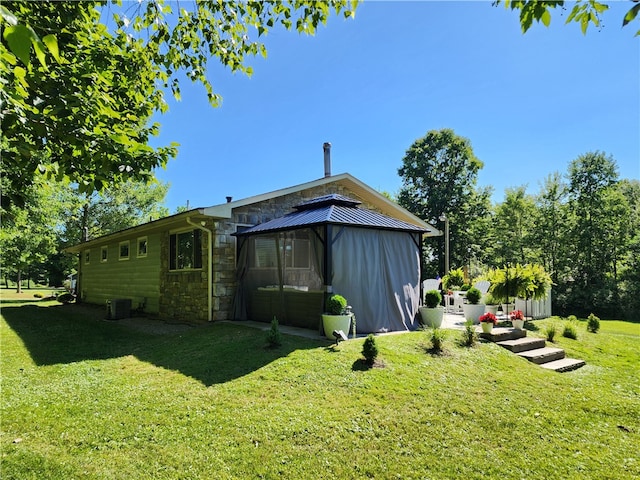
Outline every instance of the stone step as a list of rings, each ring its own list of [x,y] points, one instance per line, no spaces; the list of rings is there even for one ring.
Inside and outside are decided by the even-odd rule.
[[[563,349],[550,347],[545,347],[532,350],[524,351],[516,354],[538,365],[557,360],[565,358],[565,352]]]
[[[547,345],[543,338],[527,337],[523,337],[521,338],[496,342],[499,345],[509,350],[514,353],[543,348]]]
[[[582,360],[565,357],[561,359],[548,362],[539,365],[542,367],[553,370],[557,372],[565,372],[577,369],[585,365],[587,363],[583,360]]]
[[[526,337],[527,333],[526,330],[520,330],[512,328],[498,327],[494,327],[491,333],[481,333],[478,335],[482,338],[492,342],[498,342],[510,340],[514,340],[520,338]],[[479,332],[481,332],[481,328],[479,325],[477,328]]]

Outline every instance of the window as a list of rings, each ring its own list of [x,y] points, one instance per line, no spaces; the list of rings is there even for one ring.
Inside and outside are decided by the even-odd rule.
[[[147,255],[147,237],[139,237],[137,241],[137,257],[146,257]]]
[[[126,242],[120,242],[119,247],[119,260],[128,260],[129,258],[129,245],[130,247],[129,241],[124,241]]]
[[[279,244],[280,255],[284,251],[284,263],[286,268],[303,268],[308,269],[310,266],[310,243],[308,239],[298,238],[288,238],[286,239],[280,239]],[[255,239],[255,267],[262,268],[275,268],[278,264],[276,249],[276,239],[272,237],[259,237]]]
[[[84,253],[84,262],[85,264],[89,264],[90,262],[90,250],[86,250]]]
[[[108,256],[108,247],[106,246],[102,246],[101,249],[101,262],[107,262]]]
[[[178,233],[170,235],[170,270],[191,269],[197,269],[202,268],[202,263],[201,232],[199,229],[186,232]]]

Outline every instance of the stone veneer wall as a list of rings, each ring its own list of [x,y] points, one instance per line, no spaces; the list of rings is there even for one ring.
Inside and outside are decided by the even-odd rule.
[[[232,218],[228,220],[208,221],[206,227],[213,230],[213,283],[212,288],[213,320],[231,320],[232,305],[236,287],[236,239],[232,234],[236,232],[238,225],[251,226],[266,222],[292,212],[292,207],[310,199],[329,194],[340,194],[363,202],[361,207],[373,210],[378,210],[344,187],[334,184],[330,184],[234,209]],[[169,255],[169,232],[163,235],[161,246],[161,259],[160,311],[162,317],[191,322],[202,322],[207,320],[207,248],[208,236],[204,231],[202,237],[202,254],[203,266],[202,270],[170,272],[168,267]]]

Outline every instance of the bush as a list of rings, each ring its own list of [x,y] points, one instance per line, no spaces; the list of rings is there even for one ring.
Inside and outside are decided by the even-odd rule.
[[[442,352],[445,339],[446,336],[444,331],[439,328],[433,328],[429,330],[429,339],[431,343],[432,347],[432,351],[437,352]]]
[[[592,333],[597,333],[600,327],[600,319],[595,314],[591,313],[588,317],[587,320],[587,331],[591,332]]]
[[[61,303],[67,304],[73,302],[75,299],[74,295],[70,293],[64,293],[62,294],[57,296],[57,301]]]
[[[460,341],[460,345],[468,347],[471,347],[475,345],[478,339],[476,329],[473,321],[465,321],[465,328],[462,332],[462,336]]]
[[[567,319],[570,322],[577,322],[577,317],[574,315],[569,315]]]
[[[45,296],[41,293],[38,292],[33,294],[34,298],[42,298]]]
[[[333,315],[341,315],[346,314],[347,301],[342,295],[334,294],[328,298],[325,304],[325,309],[328,314]]]
[[[448,274],[443,277],[443,289],[453,289],[454,286],[460,288],[464,283],[464,273],[461,267],[457,269],[451,270]]]
[[[546,335],[546,340],[550,342],[554,342],[554,339],[557,332],[557,328],[555,324],[552,323],[547,326],[545,331]]]
[[[577,330],[575,324],[572,322],[568,322],[564,327],[562,335],[567,338],[573,339],[577,339]]]
[[[378,348],[376,344],[375,338],[373,334],[369,334],[365,340],[363,346],[362,353],[368,366],[372,366],[374,363],[378,355]]]
[[[279,330],[279,323],[276,317],[274,316],[272,321],[270,330],[267,337],[267,341],[270,347],[279,347],[282,343],[282,336]]]
[[[467,292],[466,294],[466,298],[469,303],[474,305],[479,303],[482,296],[481,292],[476,288],[475,287],[471,287]]]
[[[428,308],[435,308],[440,304],[442,300],[442,296],[438,290],[430,290],[425,293],[425,306]]]

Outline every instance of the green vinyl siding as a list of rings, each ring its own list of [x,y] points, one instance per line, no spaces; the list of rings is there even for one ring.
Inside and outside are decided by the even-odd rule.
[[[99,245],[92,248],[90,263],[82,265],[80,285],[82,300],[87,303],[98,304],[105,304],[107,300],[111,300],[120,298],[131,299],[133,309],[138,308],[141,303],[146,302],[144,311],[150,313],[159,313],[160,279],[160,234],[147,235],[147,249],[146,256],[137,256],[137,237],[129,238],[129,259],[120,261],[120,247],[123,241],[107,244],[107,262],[101,262],[101,249],[106,245]]]

